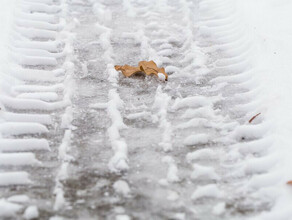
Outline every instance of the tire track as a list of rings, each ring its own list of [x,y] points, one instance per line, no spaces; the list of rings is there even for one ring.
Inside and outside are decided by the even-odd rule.
[[[31,213],[41,218],[48,218],[52,212],[51,202],[54,198],[51,192],[54,187],[54,175],[60,164],[57,158],[57,146],[61,141],[63,130],[60,126],[61,120],[59,116],[65,107],[70,105],[70,96],[66,87],[69,80],[67,62],[69,51],[67,38],[68,34],[64,28],[66,24],[62,14],[64,10],[64,3],[52,1],[35,1],[23,0],[18,3],[15,12],[14,24],[10,44],[10,57],[12,61],[4,76],[6,80],[6,93],[2,93],[0,98],[1,106],[1,138],[0,142],[1,160],[1,197],[5,198],[2,205],[18,206],[18,209],[11,213],[15,218],[15,211],[26,218]]]

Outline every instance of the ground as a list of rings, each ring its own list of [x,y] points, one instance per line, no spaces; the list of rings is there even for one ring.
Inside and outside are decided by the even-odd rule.
[[[1,48],[9,47],[8,53],[1,56],[0,135],[0,218],[7,219],[161,219],[259,219],[269,213],[275,204],[276,191],[269,186],[286,183],[276,172],[269,172],[279,159],[269,149],[277,139],[269,128],[276,124],[266,119],[269,112],[266,105],[259,101],[267,90],[259,89],[260,70],[253,66],[258,54],[253,46],[256,42],[241,22],[249,20],[240,15],[235,3],[229,0],[211,1],[165,0],[155,1],[111,0],[105,1],[83,0],[22,0],[17,2],[7,1],[7,10],[11,20],[3,21],[7,28],[7,34],[3,35]],[[139,75],[127,78],[114,69],[114,65],[137,65],[140,60],[153,60],[169,74],[169,81],[164,81],[155,77]],[[288,219],[280,215],[279,219]]]

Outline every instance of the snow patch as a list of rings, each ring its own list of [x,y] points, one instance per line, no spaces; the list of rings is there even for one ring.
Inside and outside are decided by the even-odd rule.
[[[29,220],[30,219],[37,219],[39,216],[39,212],[37,207],[35,206],[29,206],[25,211],[23,215],[24,218]]]

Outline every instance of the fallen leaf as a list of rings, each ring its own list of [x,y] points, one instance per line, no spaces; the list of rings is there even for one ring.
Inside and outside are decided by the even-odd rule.
[[[127,65],[122,66],[118,65],[115,66],[115,69],[122,72],[124,76],[129,77],[138,73],[143,73],[147,75],[151,75],[153,74],[159,78],[160,78],[161,75],[159,74],[163,74],[166,82],[168,80],[168,76],[166,73],[164,68],[159,68],[153,60],[149,61],[140,61],[138,67]]]
[[[165,77],[166,82],[168,79],[168,75],[166,73],[164,68],[158,68],[156,64],[153,60],[149,61],[140,61],[139,64],[140,69],[148,75],[154,74],[155,75],[158,77],[158,73],[162,73]]]
[[[127,77],[129,77],[137,73],[141,72],[140,68],[139,67],[135,67],[127,65],[122,66],[116,65],[115,68],[117,71],[121,71],[123,74],[124,75]]]
[[[257,114],[250,119],[249,122],[250,123],[252,123],[253,120],[261,114],[262,113],[259,113]]]

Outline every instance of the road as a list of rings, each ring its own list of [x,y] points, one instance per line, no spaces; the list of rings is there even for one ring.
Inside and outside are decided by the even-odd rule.
[[[248,152],[255,145],[260,147],[266,144],[261,138],[261,120],[259,115],[251,124],[247,122],[254,113],[249,111],[249,106],[253,106],[253,92],[248,55],[250,51],[243,34],[236,27],[238,21],[233,21],[232,9],[225,0],[219,1],[146,1],[117,0],[103,1],[83,0],[59,1],[22,0],[15,20],[18,36],[13,44],[17,67],[10,73],[21,81],[12,86],[13,93],[1,98],[5,121],[0,127],[3,138],[0,142],[1,156],[0,197],[6,198],[9,204],[19,204],[16,215],[20,219],[27,206],[37,206],[40,219],[209,219],[246,219],[270,208],[271,201],[254,197],[255,188],[248,181],[256,174],[264,171],[244,162],[246,158],[260,158],[256,148]],[[153,60],[169,74],[169,81],[164,82],[152,76],[138,76],[126,78],[114,70],[114,65],[137,65],[140,60]],[[28,200],[19,202],[11,196],[20,195]]]

